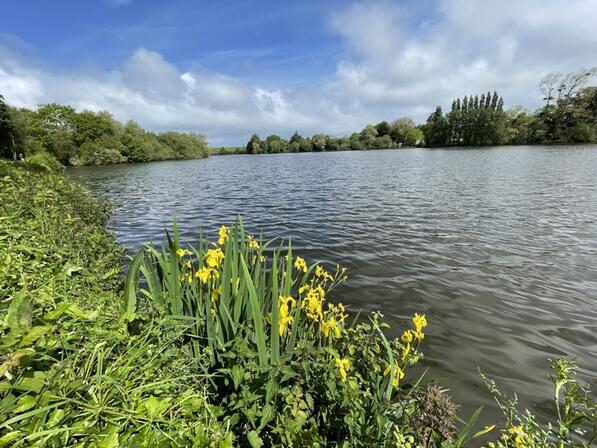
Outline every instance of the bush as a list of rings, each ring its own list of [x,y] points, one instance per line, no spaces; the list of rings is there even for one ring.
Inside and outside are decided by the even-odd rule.
[[[43,171],[54,172],[60,171],[63,167],[57,159],[52,155],[44,151],[40,151],[26,158],[25,162],[23,162],[24,167],[33,170]]]

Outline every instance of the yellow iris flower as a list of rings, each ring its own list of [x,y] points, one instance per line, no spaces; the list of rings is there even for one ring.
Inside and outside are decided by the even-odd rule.
[[[303,258],[299,257],[296,257],[295,261],[294,266],[297,270],[302,271],[305,273],[307,272],[307,266],[306,262]]]

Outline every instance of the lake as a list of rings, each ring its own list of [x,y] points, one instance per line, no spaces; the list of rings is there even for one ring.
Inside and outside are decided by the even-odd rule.
[[[149,241],[160,242],[175,216],[184,239],[190,241],[203,230],[215,236],[218,227],[242,215],[249,229],[267,238],[291,236],[295,252],[311,262],[338,263],[348,268],[349,280],[333,297],[355,310],[382,311],[397,336],[413,312],[426,313],[430,325],[422,346],[431,378],[440,379],[468,416],[478,405],[486,405],[482,420],[489,423],[498,418],[494,404],[477,372],[478,366],[508,392],[517,391],[523,405],[534,407],[543,415],[552,393],[547,378],[549,360],[566,354],[578,358],[583,379],[597,384],[597,146],[552,147],[512,147],[469,149],[413,149],[301,154],[216,156],[200,160],[161,162],[132,165],[70,168],[68,172],[95,194],[109,199],[115,208],[110,228],[127,248],[136,248]]]

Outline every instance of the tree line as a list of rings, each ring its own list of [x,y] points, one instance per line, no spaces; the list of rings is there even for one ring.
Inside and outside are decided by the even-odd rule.
[[[450,111],[445,114],[439,105],[424,124],[417,125],[411,118],[405,117],[370,125],[348,136],[338,137],[320,133],[305,138],[296,132],[288,139],[272,134],[262,140],[257,134],[253,134],[244,148],[232,148],[210,151],[215,154],[246,152],[250,154],[384,149],[411,146],[441,147],[448,146],[475,146],[512,144],[597,143],[597,86],[589,86],[589,82],[597,73],[597,67],[565,74],[553,73],[542,79],[539,87],[545,104],[532,114],[521,107],[504,108],[504,100],[497,92],[463,96],[453,101]],[[7,105],[0,94],[0,156],[14,158],[40,153],[52,155],[63,164],[78,165],[102,164],[206,157],[209,153],[204,136],[193,133],[167,132],[157,133],[145,130],[132,120],[122,125],[107,112],[77,111],[72,107],[53,103],[40,106],[36,110],[18,109]]]
[[[344,137],[335,137],[321,133],[305,138],[296,132],[287,140],[277,135],[270,135],[263,140],[254,133],[246,144],[245,152],[250,154],[375,149],[388,149],[406,146],[424,146],[428,147],[538,144],[561,143],[597,143],[597,86],[586,86],[597,73],[597,68],[581,70],[566,74],[552,73],[542,80],[540,86],[545,104],[532,114],[520,106],[504,109],[504,100],[496,91],[466,96],[453,100],[449,113],[444,113],[441,106],[437,107],[424,124],[417,125],[411,118],[405,117],[390,122],[384,121],[374,125],[368,125],[363,130]],[[228,153],[238,153],[237,149]]]
[[[195,133],[167,132],[157,133],[145,130],[132,120],[124,124],[114,119],[110,113],[104,111],[98,112],[86,111],[78,112],[72,107],[53,103],[42,105],[35,110],[13,108],[5,103],[4,98],[0,94],[0,157],[17,159],[37,154],[49,154],[65,165],[93,165],[132,162],[144,162],[156,160],[200,158],[208,155],[207,144],[203,136]]]
[[[407,117],[402,117],[390,123],[383,121],[375,125],[368,125],[362,131],[353,133],[349,136],[343,137],[334,137],[320,132],[310,137],[303,137],[297,131],[287,140],[277,135],[270,135],[262,141],[256,133],[252,135],[245,148],[246,153],[252,154],[269,153],[306,152],[334,151],[384,149],[418,145],[423,142],[424,136],[422,131],[413,120]]]
[[[521,107],[513,107],[505,111],[503,99],[497,93],[477,95],[454,100],[450,112],[444,114],[440,106],[431,114],[422,128],[424,132],[426,146],[469,146],[515,144],[588,143],[597,143],[597,86],[586,86],[597,73],[597,67],[565,74],[553,73],[544,78],[540,84],[540,90],[543,94],[544,105],[532,114]]]

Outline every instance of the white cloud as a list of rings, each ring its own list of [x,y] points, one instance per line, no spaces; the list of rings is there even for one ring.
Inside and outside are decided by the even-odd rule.
[[[45,102],[56,101],[82,108],[110,110],[119,120],[135,119],[144,126],[158,130],[171,128],[204,132],[213,143],[242,143],[252,132],[290,134],[296,129],[303,133],[325,132],[344,134],[360,128],[367,123],[409,114],[422,122],[438,103],[447,106],[453,97],[495,89],[504,95],[507,105],[521,104],[534,109],[539,103],[538,81],[550,71],[569,71],[596,64],[597,30],[593,23],[597,13],[597,3],[593,0],[540,0],[489,2],[470,0],[440,0],[433,17],[424,22],[416,16],[420,11],[407,10],[390,1],[356,3],[330,17],[331,29],[341,34],[347,50],[325,85],[296,87],[283,90],[256,87],[225,75],[206,71],[182,71],[156,52],[141,47],[114,70],[64,70],[22,57],[16,52],[0,45],[0,90],[11,104],[29,107]]]

